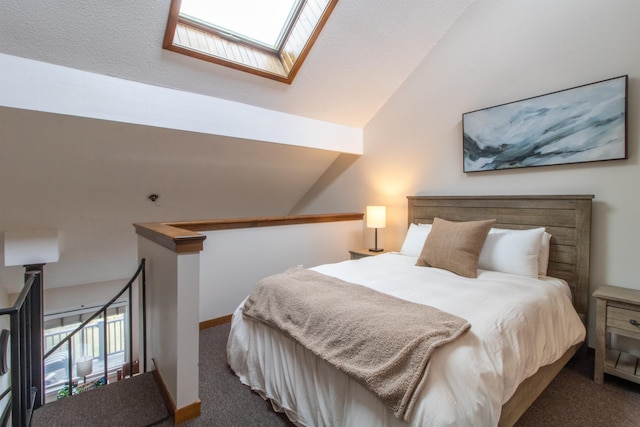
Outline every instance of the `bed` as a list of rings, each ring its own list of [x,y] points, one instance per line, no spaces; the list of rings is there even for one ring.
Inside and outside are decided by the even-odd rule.
[[[370,426],[443,425],[513,425],[583,343],[589,297],[589,253],[592,196],[496,196],[466,197],[424,196],[408,197],[408,232],[401,252],[315,267],[314,272],[420,304],[431,305],[444,312],[468,321],[470,329],[433,351],[415,392],[409,414],[403,417],[393,413],[372,390],[307,349],[297,341],[271,327],[243,316],[244,302],[234,312],[227,349],[229,365],[242,382],[270,401],[276,411],[284,412],[296,425],[366,425]],[[546,276],[520,276],[521,272],[493,271],[490,257],[483,252],[476,278],[467,278],[443,269],[415,265],[422,255],[415,252],[415,236],[444,219],[455,223],[495,219],[485,244],[488,249],[493,231],[520,238],[542,228],[552,237],[547,240]],[[494,310],[507,318],[494,319]],[[388,323],[394,323],[395,317],[389,316]],[[539,245],[534,255],[538,261]],[[536,263],[536,272],[543,267]],[[503,256],[492,261],[500,263]]]

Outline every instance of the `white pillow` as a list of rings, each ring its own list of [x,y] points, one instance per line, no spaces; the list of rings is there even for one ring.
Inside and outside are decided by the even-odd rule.
[[[549,255],[550,251],[550,240],[552,236],[551,234],[545,231],[542,236],[541,245],[539,254],[538,259],[538,275],[546,276],[548,268]]]
[[[419,257],[425,242],[427,237],[431,229],[431,224],[421,224],[417,225],[412,223],[410,225],[401,248],[400,253],[404,255]]]
[[[543,235],[546,229],[540,228],[525,230],[513,230],[492,228],[489,233],[485,242],[479,258],[478,268],[488,270],[497,271],[531,277],[538,277],[539,272],[538,269],[539,255]]]

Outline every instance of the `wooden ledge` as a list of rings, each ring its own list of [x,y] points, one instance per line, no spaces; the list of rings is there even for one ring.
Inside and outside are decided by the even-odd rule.
[[[158,223],[138,223],[134,224],[137,234],[177,253],[186,253],[203,251],[203,241],[207,237],[197,232],[247,228],[303,224],[362,220],[364,213],[344,213],[342,214],[323,214],[288,216],[222,219]]]
[[[164,247],[177,253],[183,253],[200,252],[203,248],[203,242],[206,236],[186,229],[175,227],[167,223],[138,223],[134,225],[137,234],[146,238]]]

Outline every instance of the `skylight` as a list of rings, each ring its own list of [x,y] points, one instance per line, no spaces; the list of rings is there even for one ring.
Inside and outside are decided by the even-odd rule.
[[[269,1],[261,0],[182,0],[180,15],[188,19],[200,22],[213,28],[228,32],[233,35],[263,44],[274,49],[278,49],[291,24],[296,12],[303,0],[273,0]]]
[[[169,50],[290,84],[335,6],[338,0],[172,0],[170,13],[163,47]]]

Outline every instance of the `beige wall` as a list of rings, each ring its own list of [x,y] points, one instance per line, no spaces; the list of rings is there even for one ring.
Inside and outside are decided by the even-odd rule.
[[[640,264],[637,260],[640,252],[640,227],[636,224],[640,213],[640,199],[637,194],[640,177],[638,161],[640,100],[640,29],[636,22],[640,12],[640,2],[624,0],[579,1],[575,0],[556,1],[550,0],[476,1],[403,85],[365,128],[365,155],[324,188],[314,190],[317,196],[303,208],[310,212],[338,206],[357,211],[367,204],[386,204],[389,208],[389,227],[381,232],[384,246],[399,248],[406,228],[406,195],[469,194],[595,194],[594,204],[591,264],[591,290],[603,283],[640,289]],[[629,160],[469,174],[462,173],[461,115],[465,112],[618,76],[629,74],[628,132]],[[594,313],[591,303],[590,336],[593,337]]]
[[[124,284],[134,272],[137,264],[136,237],[133,222],[141,222],[285,215],[337,156],[337,152],[233,138],[79,117],[0,107],[0,232],[48,228],[58,229],[61,254],[60,261],[45,267],[45,289],[74,286],[76,295],[84,295],[68,304],[96,303],[92,288],[75,285],[93,284],[93,288],[104,288],[104,283],[118,280]],[[19,292],[22,286],[22,266],[4,267],[0,257],[0,284],[11,293]],[[44,305],[47,312],[63,307],[47,298]],[[161,197],[154,203],[146,197],[154,192]]]

